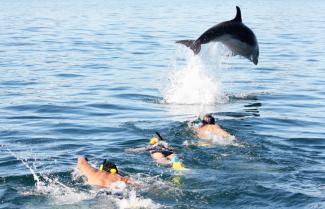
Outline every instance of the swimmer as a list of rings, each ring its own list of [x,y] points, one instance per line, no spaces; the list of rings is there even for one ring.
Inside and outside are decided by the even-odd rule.
[[[165,165],[169,165],[174,169],[179,170],[184,169],[182,163],[175,153],[175,149],[169,146],[168,144],[161,136],[157,131],[154,136],[150,139],[149,144],[151,144],[145,147],[135,148],[128,149],[128,151],[136,152],[140,152],[147,151],[149,152],[151,156],[157,163]]]
[[[215,118],[210,114],[206,114],[203,119],[202,121],[202,125],[200,126],[196,129],[198,137],[201,139],[206,139],[209,135],[210,134],[214,134],[222,137],[227,138],[231,137],[231,134],[224,130],[218,125],[215,122]]]
[[[77,166],[78,168],[87,179],[88,183],[92,185],[112,188],[112,184],[120,182],[123,182],[127,184],[131,184],[133,183],[129,178],[123,177],[119,174],[118,170],[115,164],[107,161],[108,160],[104,160],[102,164],[100,165],[99,169],[97,169],[93,167],[88,163],[88,159],[85,157],[79,157],[78,160]]]

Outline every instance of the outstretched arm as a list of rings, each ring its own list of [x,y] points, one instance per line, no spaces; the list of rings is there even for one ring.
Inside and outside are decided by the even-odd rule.
[[[126,151],[131,152],[143,152],[148,150],[148,147],[141,147],[137,148],[130,148],[126,149]]]
[[[77,166],[80,171],[81,169],[81,171],[89,180],[89,177],[94,175],[97,171],[98,170],[94,168],[90,165],[85,157],[78,157],[78,161]]]

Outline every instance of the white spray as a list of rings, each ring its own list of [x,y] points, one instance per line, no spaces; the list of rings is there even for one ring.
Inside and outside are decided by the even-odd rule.
[[[186,66],[179,70],[175,65],[175,69],[169,78],[169,83],[165,89],[163,90],[163,94],[165,102],[171,104],[183,104],[210,105],[227,102],[227,98],[224,93],[222,87],[221,82],[212,73],[207,70],[207,66],[202,58],[202,57],[195,55],[187,49],[185,58],[186,62]]]

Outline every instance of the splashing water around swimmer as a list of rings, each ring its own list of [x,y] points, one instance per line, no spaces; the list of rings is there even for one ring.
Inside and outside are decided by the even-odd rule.
[[[227,102],[227,98],[223,91],[222,87],[221,82],[212,75],[207,69],[207,65],[204,64],[204,60],[199,56],[195,56],[192,52],[187,51],[187,53],[185,57],[186,61],[186,66],[180,70],[175,70],[171,75],[169,79],[170,81],[168,85],[163,92],[164,98],[166,103],[177,104],[187,104],[210,105]]]
[[[31,196],[41,196],[47,198],[47,202],[43,204],[48,204],[49,206],[56,205],[77,204],[82,201],[89,200],[96,200],[96,208],[106,208],[107,203],[110,202],[110,208],[160,208],[163,206],[150,199],[144,198],[138,194],[138,192],[132,189],[127,189],[124,183],[118,182],[114,185],[117,189],[107,191],[113,191],[111,195],[106,195],[100,196],[100,190],[96,187],[79,188],[81,184],[85,187],[84,183],[77,183],[77,181],[82,180],[82,175],[76,168],[72,173],[73,184],[61,183],[62,179],[56,174],[46,173],[35,165],[41,162],[35,160],[39,158],[29,159],[29,155],[33,154],[31,151],[22,155],[15,152],[4,145],[0,145],[0,148],[21,162],[30,172],[35,183],[35,187],[26,187],[18,192],[19,194],[27,197]],[[114,192],[121,193],[121,197],[114,195]],[[95,206],[93,202],[91,206]]]

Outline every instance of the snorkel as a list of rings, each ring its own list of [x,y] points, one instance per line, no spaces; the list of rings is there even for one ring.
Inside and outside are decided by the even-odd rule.
[[[150,139],[149,144],[152,145],[156,145],[154,144],[158,143],[158,141],[162,140],[163,141],[164,140],[158,132],[155,132],[155,135]]]

